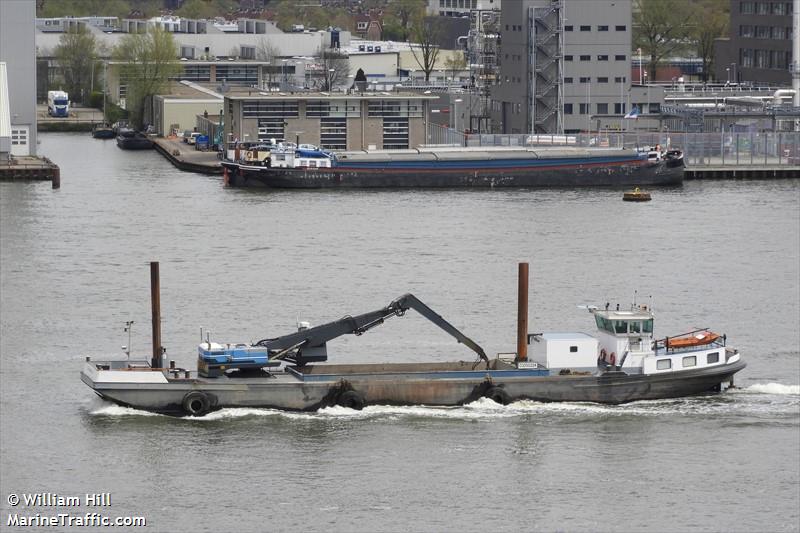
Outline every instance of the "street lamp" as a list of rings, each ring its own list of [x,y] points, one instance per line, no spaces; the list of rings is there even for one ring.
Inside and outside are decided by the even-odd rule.
[[[730,64],[732,68],[732,83],[737,83],[738,77],[737,79],[736,68],[736,63],[734,62]]]
[[[644,84],[643,83],[643,67],[642,54],[642,50],[643,49],[639,48],[637,50],[640,75],[640,85]]]
[[[726,68],[726,85],[729,85],[730,83],[730,67]]]
[[[459,132],[458,125],[458,104],[464,101],[460,98],[458,98],[453,101],[454,104],[453,109],[453,117],[454,129]]]
[[[333,91],[333,85],[332,87],[335,70],[335,69],[331,68],[329,69],[328,70],[328,75],[327,90],[329,91]]]

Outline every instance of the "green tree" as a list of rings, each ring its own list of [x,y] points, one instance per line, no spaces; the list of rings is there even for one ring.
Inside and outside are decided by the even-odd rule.
[[[455,81],[455,78],[458,73],[466,69],[466,60],[463,54],[459,53],[450,56],[446,59],[444,63],[446,69],[450,72],[450,76],[453,81]]]
[[[697,0],[694,8],[698,15],[696,18],[697,22],[692,27],[689,35],[697,55],[702,61],[702,80],[707,82],[714,66],[714,40],[727,34],[730,16],[729,11],[730,4],[725,0]]]
[[[208,19],[217,16],[217,10],[213,4],[208,0],[186,0],[180,8],[176,11],[176,15],[191,19]]]
[[[152,28],[145,34],[128,34],[123,37],[114,51],[114,58],[123,63],[124,76],[127,81],[127,92],[126,107],[129,111],[132,124],[138,128],[142,128],[148,107],[152,105],[152,97],[167,88],[170,78],[179,74],[183,68],[177,60],[178,50],[172,34],[157,28]]]
[[[691,19],[697,16],[691,3],[687,0],[673,0],[669,2],[662,0],[634,0],[633,13],[633,34],[634,48],[641,48],[644,54],[650,58],[648,69],[651,81],[655,81],[657,65],[664,59],[683,50],[687,45],[690,28],[689,23]]]
[[[387,23],[390,27],[391,32],[399,30],[400,36],[402,41],[407,41],[409,37],[414,35],[417,26],[422,23],[425,14],[426,4],[425,0],[395,0],[388,5],[388,18]]]
[[[63,72],[65,88],[73,101],[88,102],[93,85],[97,55],[97,50],[95,38],[85,27],[79,26],[77,30],[62,34],[59,40],[59,45],[54,49],[54,54]]]

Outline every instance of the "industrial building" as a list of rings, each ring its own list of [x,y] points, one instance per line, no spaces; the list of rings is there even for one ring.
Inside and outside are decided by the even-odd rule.
[[[35,4],[32,0],[1,0],[0,5],[0,61],[6,64],[6,79],[8,91],[3,97],[7,97],[9,132],[9,154],[22,156],[36,155],[37,135],[36,102],[36,50],[34,36]]]
[[[394,92],[319,92],[277,93],[255,92],[237,88],[225,94],[223,116],[226,142],[266,142],[287,140],[313,144],[333,150],[400,149],[412,147],[425,143],[428,122],[429,102],[438,98],[434,95]]]
[[[520,0],[502,3],[500,23],[501,42],[498,58],[499,68],[498,83],[492,87],[492,124],[497,133],[544,133],[584,131],[592,128],[591,115],[624,115],[627,111],[630,87],[631,15],[631,0],[571,0],[564,2],[553,0]]]

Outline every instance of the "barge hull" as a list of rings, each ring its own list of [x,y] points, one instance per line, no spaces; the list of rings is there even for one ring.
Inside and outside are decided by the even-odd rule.
[[[630,164],[609,166],[599,165],[587,165],[573,168],[507,169],[452,170],[366,169],[339,167],[320,169],[263,168],[224,161],[228,174],[228,185],[235,187],[262,187],[284,189],[367,188],[491,188],[500,187],[523,188],[625,186],[660,186],[681,185],[683,181],[684,167],[657,163]]]
[[[300,379],[291,372],[284,372],[265,377],[235,378],[168,378],[166,371],[149,371],[152,382],[145,380],[134,383],[104,377],[94,362],[88,363],[81,374],[82,380],[100,396],[117,404],[160,413],[181,415],[186,414],[185,402],[189,393],[201,393],[208,398],[208,410],[230,407],[250,407],[300,411],[311,411],[337,403],[343,392],[354,391],[364,404],[452,406],[464,405],[483,397],[497,397],[497,389],[504,403],[524,399],[547,402],[593,402],[607,404],[619,404],[640,400],[671,398],[700,394],[717,389],[746,366],[743,360],[714,367],[658,375],[626,374],[622,372],[612,372],[596,375],[576,375],[552,376],[524,370],[491,370],[465,371],[460,377],[458,372],[413,372],[402,369],[392,372],[367,373],[368,367],[381,365],[351,365],[351,371],[335,374],[326,374],[310,380]],[[324,370],[323,365],[311,371]]]

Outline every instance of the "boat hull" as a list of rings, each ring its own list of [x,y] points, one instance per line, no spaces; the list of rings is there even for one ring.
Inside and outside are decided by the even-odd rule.
[[[707,368],[649,375],[608,372],[595,374],[547,375],[543,370],[476,370],[473,363],[450,363],[463,366],[464,370],[445,369],[441,370],[415,369],[411,366],[391,365],[347,365],[321,366],[314,370],[331,368],[331,374],[311,375],[301,379],[292,370],[267,376],[235,378],[169,378],[166,371],[135,372],[136,381],[121,380],[119,371],[113,377],[97,370],[99,363],[87,363],[81,375],[83,381],[100,396],[117,404],[160,413],[178,415],[194,414],[187,412],[187,395],[201,393],[208,403],[203,412],[222,408],[241,407],[273,408],[283,410],[308,411],[339,403],[343,393],[350,391],[360,399],[360,404],[453,406],[462,405],[486,396],[496,398],[498,388],[502,403],[525,399],[546,402],[594,402],[606,404],[619,404],[634,401],[690,396],[716,390],[746,366],[744,362],[738,361]]]
[[[127,150],[138,150],[153,149],[153,143],[149,138],[142,136],[131,137],[117,136],[116,140],[118,147]]]

